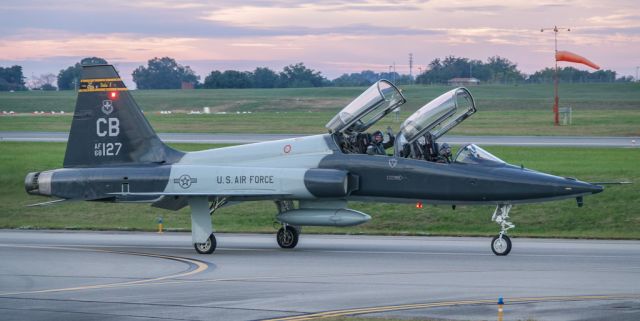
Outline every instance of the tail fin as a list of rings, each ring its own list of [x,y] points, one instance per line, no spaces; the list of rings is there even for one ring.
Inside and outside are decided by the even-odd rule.
[[[112,65],[83,66],[77,100],[65,156],[64,167],[89,167],[105,165],[168,163],[173,163],[179,160],[184,154],[169,147],[162,142],[156,134]]]

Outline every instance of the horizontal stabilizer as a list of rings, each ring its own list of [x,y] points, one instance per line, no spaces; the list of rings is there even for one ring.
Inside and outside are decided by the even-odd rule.
[[[69,201],[69,199],[59,199],[55,200],[46,202],[39,203],[27,205],[27,207],[32,207],[47,206],[54,205],[67,201]]]

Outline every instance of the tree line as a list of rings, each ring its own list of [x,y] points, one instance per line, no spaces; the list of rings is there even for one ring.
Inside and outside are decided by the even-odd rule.
[[[18,65],[13,66],[4,68],[0,66],[0,91],[11,91],[26,90],[25,79],[22,71],[22,67]]]
[[[181,89],[185,83],[197,88],[288,88],[338,86],[339,87],[368,86],[380,79],[388,79],[399,85],[416,84],[447,84],[451,78],[476,78],[482,83],[516,84],[521,83],[549,83],[554,81],[554,68],[546,68],[527,76],[518,69],[516,64],[505,58],[497,56],[491,57],[484,61],[452,56],[437,58],[431,61],[425,70],[420,72],[415,79],[409,75],[395,72],[383,72],[379,73],[369,70],[342,75],[332,80],[327,79],[321,72],[308,68],[301,62],[289,65],[277,72],[266,67],[258,67],[252,71],[224,70],[213,70],[200,83],[200,77],[189,67],[177,63],[175,59],[168,57],[150,59],[145,66],[140,66],[133,71],[132,76],[138,89]],[[82,65],[107,64],[107,60],[97,57],[86,57],[79,62],[60,71],[57,76],[53,74],[46,74],[32,78],[27,84],[23,75],[21,66],[0,67],[0,91],[33,89],[42,90],[72,90],[78,87]],[[587,71],[577,69],[573,67],[558,68],[558,77],[561,82],[629,82],[635,80],[630,76],[617,78],[617,73],[611,70]]]
[[[202,87],[205,88],[288,88],[317,87],[332,86],[331,82],[321,74],[321,72],[309,69],[302,62],[284,67],[282,71],[278,73],[266,67],[259,67],[251,72],[245,71],[227,70],[223,72],[215,70],[205,77]]]
[[[518,70],[516,64],[505,58],[497,56],[489,57],[486,62],[464,58],[450,56],[442,59],[437,58],[430,62],[426,71],[420,74],[416,79],[416,83],[427,84],[441,84],[446,83],[453,78],[476,78],[482,82],[497,83],[522,83],[526,78],[525,74]]]
[[[616,78],[616,72],[609,70],[600,70],[593,72],[580,70],[570,67],[558,68],[558,77],[561,82],[577,83],[604,82],[612,82],[616,81],[621,82],[629,82],[633,81],[633,77],[629,76],[625,76],[620,78]],[[546,68],[536,72],[528,77],[527,81],[531,83],[548,83],[554,81],[554,68]]]

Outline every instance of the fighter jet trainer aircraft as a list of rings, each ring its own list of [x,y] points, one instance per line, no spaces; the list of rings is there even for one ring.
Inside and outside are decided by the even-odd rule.
[[[462,147],[451,161],[433,162],[438,153],[438,138],[477,111],[469,90],[459,88],[449,91],[425,105],[404,121],[397,136],[393,155],[367,155],[368,129],[407,100],[390,81],[381,80],[370,87],[329,121],[326,134],[185,153],[165,145],[155,133],[112,65],[83,66],[63,168],[30,173],[25,177],[25,187],[28,194],[58,197],[55,201],[76,200],[107,202],[148,202],[155,207],[171,210],[191,206],[192,240],[197,253],[210,254],[217,248],[210,215],[223,206],[245,201],[273,200],[277,209],[276,220],[282,225],[277,234],[277,242],[281,248],[296,248],[301,226],[352,226],[370,221],[370,215],[348,208],[348,201],[442,204],[452,205],[483,204],[497,205],[492,220],[500,224],[500,231],[490,243],[495,255],[507,255],[511,249],[511,240],[505,233],[514,226],[509,220],[509,209],[516,204],[575,198],[581,206],[583,196],[601,192],[603,187],[574,179],[555,176],[508,164],[474,144]]]

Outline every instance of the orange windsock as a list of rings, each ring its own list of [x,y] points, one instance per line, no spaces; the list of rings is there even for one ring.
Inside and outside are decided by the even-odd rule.
[[[578,63],[586,65],[598,70],[600,69],[600,67],[586,58],[571,52],[565,51],[557,51],[556,54],[556,61],[564,61]]]

